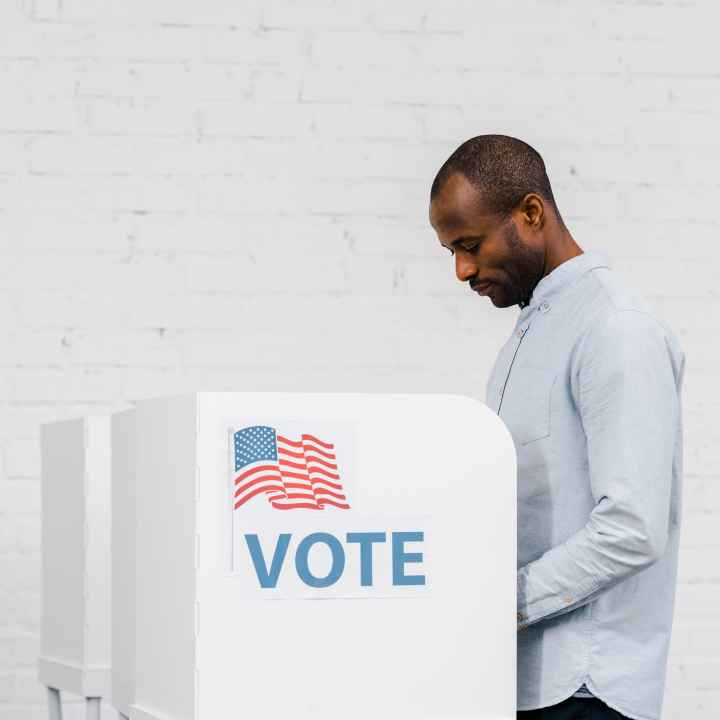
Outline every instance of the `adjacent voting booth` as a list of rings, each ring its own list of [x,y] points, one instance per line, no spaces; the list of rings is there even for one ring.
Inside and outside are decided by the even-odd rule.
[[[128,410],[112,415],[112,490],[111,535],[112,557],[111,602],[112,608],[111,631],[112,636],[111,649],[112,671],[110,697],[121,718],[129,718],[134,695],[136,586],[135,573],[136,533],[135,526],[136,508],[135,461],[135,410]]]
[[[113,582],[113,637],[113,703],[130,720],[324,719],[382,717],[404,720],[466,718],[509,719],[515,717],[516,490],[514,445],[499,417],[480,403],[462,396],[251,393],[199,393],[139,402],[133,410],[113,418],[113,486],[113,553],[113,569],[123,580]]]
[[[136,720],[312,719],[385,717],[401,720],[468,718],[506,720],[515,717],[516,485],[514,444],[502,421],[485,405],[464,396],[205,392],[138,402],[133,409],[106,416],[43,426],[43,636],[40,676],[45,685],[93,699],[87,715],[99,718],[99,697],[108,698],[121,717]]]
[[[60,692],[65,691],[86,698],[88,718],[100,719],[100,699],[108,695],[110,678],[110,540],[109,533],[110,491],[110,422],[107,416],[93,416],[88,418],[44,424],[41,430],[42,492],[42,577],[41,650],[38,673],[40,682],[49,689],[50,718],[61,718]]]

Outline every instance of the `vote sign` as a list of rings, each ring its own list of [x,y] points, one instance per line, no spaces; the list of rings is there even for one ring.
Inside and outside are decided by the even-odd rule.
[[[268,598],[291,597],[364,597],[415,595],[426,593],[429,588],[427,548],[431,515],[411,516],[358,510],[353,495],[357,479],[352,467],[355,457],[355,436],[351,427],[335,424],[323,433],[290,420],[273,425],[247,425],[230,431],[230,494],[232,547],[230,567],[248,590]]]

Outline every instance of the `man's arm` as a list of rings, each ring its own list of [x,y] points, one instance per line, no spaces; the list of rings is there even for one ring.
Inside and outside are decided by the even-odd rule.
[[[595,505],[585,526],[565,541],[518,570],[518,628],[568,612],[588,602],[618,583],[652,564],[662,555],[667,541],[672,478],[672,469],[679,405],[671,361],[662,328],[652,316],[636,310],[619,310],[586,335],[580,350],[576,380],[573,387],[587,441],[590,482]]]

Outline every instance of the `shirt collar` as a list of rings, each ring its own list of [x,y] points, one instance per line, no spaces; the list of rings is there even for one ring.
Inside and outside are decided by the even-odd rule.
[[[529,304],[522,309],[523,312],[529,312],[541,303],[545,303],[545,306],[587,272],[597,267],[609,267],[609,259],[605,252],[597,250],[584,252],[565,261],[540,280],[534,288]]]

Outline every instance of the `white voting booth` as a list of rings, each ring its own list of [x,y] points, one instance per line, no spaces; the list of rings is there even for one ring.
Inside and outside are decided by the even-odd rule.
[[[107,696],[110,685],[110,540],[109,536],[110,506],[110,422],[108,417],[93,416],[88,418],[44,424],[41,431],[42,477],[42,581],[41,652],[38,671],[40,682],[49,688],[50,718],[61,718],[60,691],[64,690],[87,699],[88,718],[100,718],[100,698]]]
[[[195,393],[142,401],[111,419],[112,459],[112,674],[110,696],[113,707],[130,720],[235,720],[239,717],[324,719],[382,717],[401,719],[479,718],[497,720],[515,718],[516,490],[514,445],[507,429],[491,410],[468,397],[445,395],[238,393]]]

